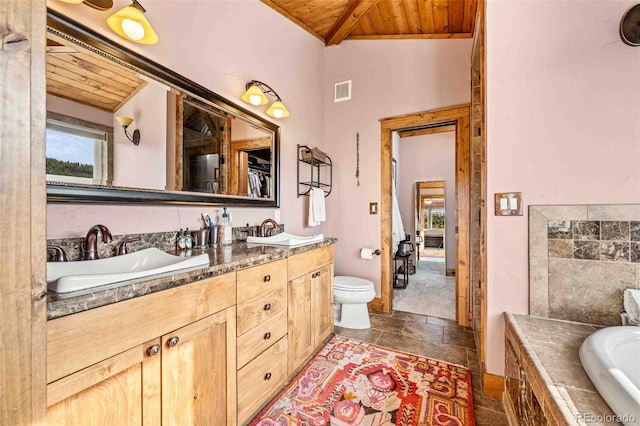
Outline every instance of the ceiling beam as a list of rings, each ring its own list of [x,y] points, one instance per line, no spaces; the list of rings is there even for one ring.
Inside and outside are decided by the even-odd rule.
[[[470,33],[433,33],[429,34],[396,34],[374,35],[357,35],[345,37],[348,39],[351,40],[369,40],[392,39],[457,39],[472,38],[474,34]]]
[[[346,38],[362,17],[366,15],[369,11],[379,0],[352,0],[339,18],[334,24],[327,34],[324,41],[326,46],[338,44]]]
[[[446,125],[448,126],[443,126],[416,130],[398,131],[398,135],[402,138],[406,137],[417,136],[446,132],[455,131],[455,125]]]

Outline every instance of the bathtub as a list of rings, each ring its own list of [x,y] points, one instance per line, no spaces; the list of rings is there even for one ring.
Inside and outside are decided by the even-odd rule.
[[[586,338],[580,348],[579,353],[580,360],[586,372],[600,394],[619,418],[616,419],[626,425],[640,425],[640,326],[616,326],[601,329]]]

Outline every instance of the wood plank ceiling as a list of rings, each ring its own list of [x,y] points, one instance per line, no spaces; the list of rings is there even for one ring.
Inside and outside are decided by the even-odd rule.
[[[478,0],[260,0],[328,45],[336,45],[344,40],[363,39],[451,38],[472,38]]]
[[[109,112],[114,112],[146,84],[135,71],[119,65],[90,51],[79,48],[59,37],[48,35],[47,43],[46,70],[47,93],[56,96],[94,107]]]

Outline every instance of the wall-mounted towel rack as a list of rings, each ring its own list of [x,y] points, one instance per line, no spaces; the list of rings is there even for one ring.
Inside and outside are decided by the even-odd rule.
[[[332,188],[332,160],[327,154],[315,148],[310,148],[309,146],[297,144],[298,155],[297,168],[297,181],[298,185],[297,194],[298,197],[308,194],[312,187],[323,189],[326,198],[331,192]]]

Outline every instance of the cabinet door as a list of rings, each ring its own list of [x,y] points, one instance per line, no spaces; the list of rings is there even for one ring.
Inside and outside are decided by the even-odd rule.
[[[312,314],[311,321],[313,341],[313,348],[317,348],[333,331],[333,263],[321,268],[312,274],[311,295],[311,312]]]
[[[160,425],[160,369],[159,340],[143,344],[51,383],[47,387],[47,401],[49,407],[47,413],[47,424],[54,425]],[[155,350],[148,350],[155,345]]]
[[[290,375],[299,367],[312,352],[313,348],[312,346],[313,342],[311,326],[311,274],[306,274],[288,282],[288,371]]]
[[[236,425],[236,311],[234,306],[181,328],[162,337],[162,424],[169,426],[181,424],[190,425]]]

